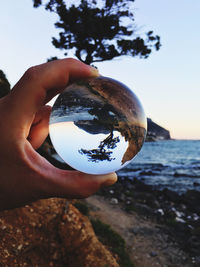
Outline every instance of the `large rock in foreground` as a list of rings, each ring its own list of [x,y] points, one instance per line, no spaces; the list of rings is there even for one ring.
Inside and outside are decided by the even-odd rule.
[[[109,251],[99,242],[87,217],[83,216],[73,205],[69,204],[66,211],[66,201],[62,199],[51,199],[47,200],[42,200],[26,206],[22,208],[6,211],[0,213],[0,265],[12,267],[17,266],[26,266],[33,267],[40,266],[45,267],[49,266],[58,267],[64,267],[68,266],[73,267],[87,267],[91,266],[96,267],[103,267],[107,266],[119,267],[115,259]]]

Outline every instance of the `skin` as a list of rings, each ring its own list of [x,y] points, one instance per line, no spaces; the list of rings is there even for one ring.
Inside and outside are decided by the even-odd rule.
[[[76,171],[68,171],[59,169],[50,164],[46,159],[39,155],[36,151],[44,141],[48,134],[48,125],[51,108],[45,104],[53,97],[64,89],[68,83],[80,78],[98,76],[97,70],[74,59],[68,58],[69,59],[58,60],[29,68],[11,91],[10,94],[0,100],[0,112],[1,116],[0,123],[0,148],[0,210],[4,210],[22,206],[33,201],[50,197],[77,198],[86,198],[94,193],[103,186],[108,186],[116,182],[117,178],[115,173],[104,175],[92,175],[86,174]]]

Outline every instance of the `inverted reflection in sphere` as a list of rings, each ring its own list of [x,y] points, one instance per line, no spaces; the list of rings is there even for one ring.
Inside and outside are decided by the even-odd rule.
[[[115,80],[105,77],[100,77],[81,80],[71,84],[59,95],[54,104],[50,118],[50,135],[54,148],[61,158],[70,166],[79,171],[91,174],[104,174],[116,171],[128,164],[140,150],[143,144],[146,134],[146,130],[147,124],[145,115],[142,107],[138,99],[132,91],[123,84]]]

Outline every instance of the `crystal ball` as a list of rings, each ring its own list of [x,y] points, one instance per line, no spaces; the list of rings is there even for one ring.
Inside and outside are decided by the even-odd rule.
[[[82,172],[90,174],[106,174],[120,169],[128,164],[140,150],[144,142],[147,129],[147,120],[142,106],[136,95],[126,86],[120,82],[110,78],[100,76],[98,77],[80,80],[73,83],[66,87],[64,91],[58,96],[52,108],[50,119],[49,132],[52,143],[59,156],[69,165],[73,168]]]

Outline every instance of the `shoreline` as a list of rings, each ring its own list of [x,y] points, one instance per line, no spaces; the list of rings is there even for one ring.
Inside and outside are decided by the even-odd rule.
[[[108,225],[122,237],[125,241],[127,251],[131,260],[136,267],[154,267],[156,266],[161,267],[165,266],[168,267],[193,267],[193,261],[187,253],[182,250],[168,232],[166,227],[155,222],[147,218],[145,218],[136,212],[127,213],[120,204],[118,205],[111,203],[108,199],[103,196],[98,195],[94,195],[85,200],[81,200],[89,207],[89,217],[93,219],[97,219]]]
[[[129,215],[139,216],[141,220],[147,221],[160,227],[162,234],[167,233],[167,235],[173,242],[177,244],[177,248],[182,251],[184,260],[180,265],[169,265],[172,266],[200,266],[200,209],[199,205],[200,201],[200,191],[190,190],[181,195],[173,191],[167,189],[161,190],[163,191],[153,189],[153,186],[148,185],[139,180],[126,178],[123,179],[119,178],[118,182],[114,185],[110,187],[101,189],[97,194],[97,197],[101,197],[106,200],[107,205],[118,206],[122,211]],[[166,240],[166,245],[170,247],[167,241]]]

